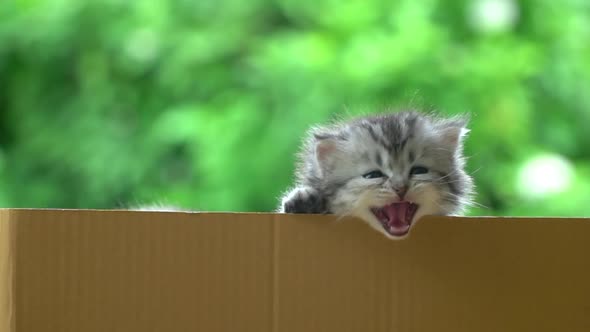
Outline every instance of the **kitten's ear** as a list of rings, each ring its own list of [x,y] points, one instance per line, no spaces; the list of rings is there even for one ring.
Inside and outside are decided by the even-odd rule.
[[[465,116],[447,120],[440,124],[440,128],[443,142],[446,146],[450,146],[454,149],[461,148],[464,140],[470,130],[467,127],[469,119]]]
[[[314,136],[314,149],[315,157],[316,161],[322,170],[328,170],[332,169],[335,164],[337,160],[338,153],[340,149],[339,139],[335,136],[331,135],[320,134],[316,133]]]
[[[324,163],[330,160],[333,155],[338,149],[336,141],[332,139],[325,139],[316,141],[315,152],[316,158],[320,163]]]

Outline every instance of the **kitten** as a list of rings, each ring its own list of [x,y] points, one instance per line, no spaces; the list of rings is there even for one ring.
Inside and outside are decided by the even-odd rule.
[[[473,182],[464,170],[463,139],[467,132],[466,126],[467,120],[461,117],[446,118],[410,111],[363,117],[330,126],[312,128],[300,154],[296,186],[283,197],[279,211],[285,213],[308,213],[346,215],[359,217],[389,238],[398,239],[407,236],[413,223],[424,215],[450,215],[462,213],[472,194]]]

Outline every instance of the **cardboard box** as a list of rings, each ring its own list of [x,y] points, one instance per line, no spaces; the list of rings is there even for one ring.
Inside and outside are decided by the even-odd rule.
[[[356,219],[338,220],[331,216],[213,213],[183,213],[71,210],[20,210],[0,209],[0,331],[15,332],[111,332],[250,331],[254,332],[451,331],[590,331],[590,221],[583,219],[448,218],[428,217],[419,222],[408,240],[390,241]]]

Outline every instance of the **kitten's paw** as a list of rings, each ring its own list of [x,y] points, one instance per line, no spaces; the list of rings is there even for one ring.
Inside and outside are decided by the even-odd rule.
[[[299,187],[301,188],[296,188],[289,192],[282,200],[280,212],[287,213],[312,214],[322,214],[327,212],[325,200],[317,191],[309,187]]]
[[[150,204],[152,205],[142,205],[129,208],[129,210],[136,211],[145,211],[164,212],[186,212],[187,210],[181,208],[176,206],[170,205],[154,204]]]

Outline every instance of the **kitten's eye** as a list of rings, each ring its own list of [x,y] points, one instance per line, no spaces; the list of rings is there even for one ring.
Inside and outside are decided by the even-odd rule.
[[[367,179],[371,179],[385,177],[385,176],[381,171],[377,170],[366,173],[362,176]]]
[[[426,167],[420,166],[414,166],[410,171],[410,175],[415,175],[428,173],[428,169]]]

